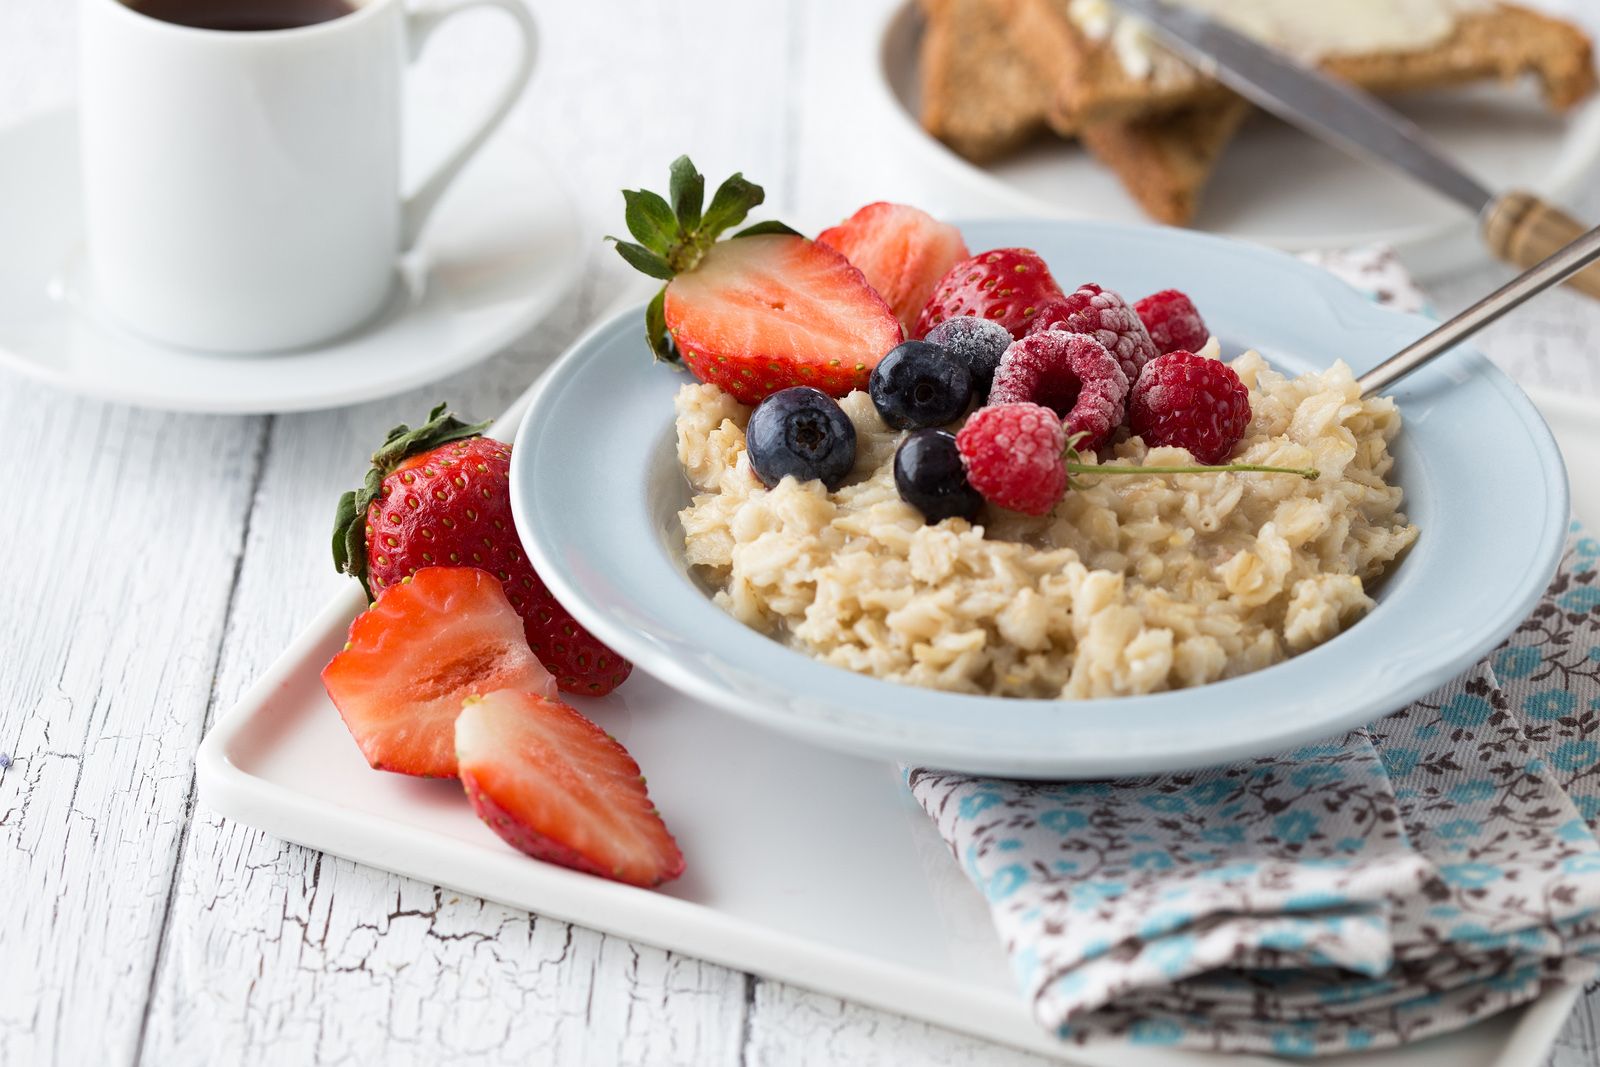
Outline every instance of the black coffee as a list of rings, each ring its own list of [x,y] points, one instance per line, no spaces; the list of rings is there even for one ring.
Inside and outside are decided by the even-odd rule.
[[[353,12],[357,7],[348,0],[125,0],[130,8],[153,18],[190,27],[214,30],[252,32],[288,29],[330,21]]]

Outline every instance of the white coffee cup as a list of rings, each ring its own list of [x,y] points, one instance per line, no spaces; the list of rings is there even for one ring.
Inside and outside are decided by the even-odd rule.
[[[358,327],[383,309],[396,282],[399,254],[413,243],[445,189],[508,113],[533,71],[536,29],[522,0],[448,0],[412,13],[401,0],[354,0],[356,10],[327,22],[260,32],[197,29],[147,16],[120,0],[82,0],[80,126],[83,189],[92,300],[131,330],[159,341],[200,350],[254,352],[310,346]],[[469,137],[406,199],[400,189],[403,72],[441,21],[473,7],[498,7],[513,16],[524,40],[519,64]]]

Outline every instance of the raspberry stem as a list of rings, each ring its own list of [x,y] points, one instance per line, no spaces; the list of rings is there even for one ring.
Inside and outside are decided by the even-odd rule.
[[[1066,465],[1070,474],[1174,474],[1248,472],[1275,473],[1295,475],[1310,481],[1317,480],[1320,474],[1319,470],[1307,468],[1290,468],[1250,464],[1171,466],[1132,466],[1098,465],[1069,461]]]

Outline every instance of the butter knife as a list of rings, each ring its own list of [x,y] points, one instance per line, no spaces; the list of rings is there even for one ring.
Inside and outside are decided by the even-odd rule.
[[[1584,234],[1590,228],[1530,191],[1517,190],[1496,194],[1451,159],[1417,126],[1370,95],[1249,38],[1197,10],[1157,0],[1113,0],[1120,9],[1147,22],[1158,40],[1193,66],[1269,112],[1319,138],[1375,164],[1400,171],[1472,211],[1478,217],[1482,239],[1494,256],[1523,269],[1534,267]],[[1571,276],[1566,284],[1600,300],[1600,266]]]

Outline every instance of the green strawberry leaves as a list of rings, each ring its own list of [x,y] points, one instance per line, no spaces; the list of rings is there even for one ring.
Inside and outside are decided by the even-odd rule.
[[[620,256],[632,267],[649,276],[666,281],[694,269],[712,245],[728,231],[742,224],[752,210],[764,202],[765,190],[736,173],[721,183],[712,195],[709,205],[705,203],[705,181],[688,156],[681,156],[670,165],[668,197],[645,190],[623,190],[625,223],[633,242],[609,236]],[[665,288],[653,298],[646,311],[646,334],[653,353],[660,361],[677,362],[679,357],[664,321]],[[776,234],[800,236],[795,229],[771,219],[751,225],[732,234],[732,238]]]
[[[358,511],[356,507],[357,490],[343,492],[338,501],[332,537],[332,552],[337,572],[356,575],[365,588],[365,564],[364,521],[357,522]]]
[[[773,234],[778,234],[796,236],[803,236],[796,230],[779,220],[765,220],[743,229],[734,234],[734,238]]]
[[[702,228],[710,234],[717,235],[742,222],[753,208],[764,202],[764,189],[744,179],[741,173],[735,173],[723,182],[713,195],[712,201],[702,220]]]
[[[608,237],[624,260],[645,274],[666,280],[695,268],[707,250],[728,230],[741,224],[755,207],[764,202],[764,189],[736,173],[724,181],[713,194],[709,206],[704,203],[705,181],[687,156],[680,157],[671,164],[669,199],[647,190],[623,190],[625,223],[634,242]],[[777,222],[762,222],[739,232],[736,237],[767,233],[797,234],[793,229]]]
[[[385,477],[407,459],[461,439],[478,436],[490,425],[489,421],[471,424],[462,421],[448,411],[448,404],[441,402],[430,411],[426,422],[414,430],[403,423],[389,430],[383,445],[372,456],[373,466]]]
[[[684,232],[693,231],[700,224],[702,207],[704,200],[704,180],[687,155],[677,157],[670,166],[669,191],[674,211]]]
[[[664,303],[667,289],[663,286],[655,295],[646,308],[646,336],[656,361],[677,364],[681,359],[665,323]]]
[[[615,242],[617,252],[631,266],[648,276],[669,281],[678,271],[661,255],[640,244],[621,241],[615,238],[607,238]]]
[[[677,217],[672,208],[660,195],[646,190],[623,190],[626,224],[629,231],[643,247],[663,257],[667,255],[679,234]]]

